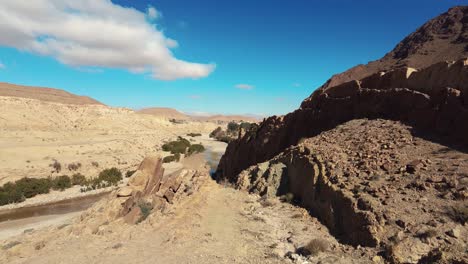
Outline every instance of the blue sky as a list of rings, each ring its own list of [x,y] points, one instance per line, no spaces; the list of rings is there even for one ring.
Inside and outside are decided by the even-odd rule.
[[[149,73],[109,66],[90,67],[73,65],[66,61],[59,62],[53,53],[33,51],[10,44],[4,34],[0,34],[0,81],[19,84],[59,88],[82,95],[88,95],[108,105],[138,108],[157,106],[172,107],[187,112],[270,115],[287,113],[297,108],[302,100],[334,74],[341,72],[355,65],[380,58],[406,36],[429,19],[442,13],[452,6],[468,4],[468,1],[420,0],[416,1],[350,0],[330,0],[324,1],[302,0],[244,0],[228,1],[210,0],[190,1],[168,0],[151,1],[113,0],[114,5],[134,8],[142,13],[148,13],[148,6],[157,9],[157,18],[147,21],[166,37],[177,41],[178,46],[170,49],[176,59],[207,65],[217,65],[214,70],[200,78],[189,77],[172,80],[161,80]],[[135,54],[125,54],[130,61]],[[239,84],[245,85],[240,87],[252,89],[238,89]]]

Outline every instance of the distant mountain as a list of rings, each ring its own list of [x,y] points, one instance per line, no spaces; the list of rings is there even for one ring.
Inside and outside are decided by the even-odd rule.
[[[154,107],[150,108],[145,108],[138,111],[136,112],[142,114],[147,114],[160,117],[163,118],[174,119],[183,120],[187,120],[191,118],[187,115],[177,110],[172,108],[158,107]]]
[[[261,120],[255,116],[239,115],[192,115],[183,113],[177,110],[172,108],[158,107],[153,107],[151,108],[147,108],[137,111],[137,113],[144,114],[148,114],[164,118],[172,119],[185,120],[203,121],[216,122],[220,122],[225,123],[233,121],[240,122],[244,121],[245,122],[257,122]]]
[[[25,98],[34,99],[51,102],[61,103],[66,104],[74,104],[81,105],[94,104],[103,105],[102,103],[92,98],[85,96],[81,96],[70,93],[63,90],[50,88],[38,87],[25,86],[6,83],[0,83],[0,96],[17,97]]]
[[[454,61],[468,57],[468,6],[457,6],[450,9],[446,12],[426,23],[404,39],[391,51],[382,58],[371,62],[366,65],[358,65],[342,73],[332,76],[321,88],[333,87],[348,81],[361,79],[375,73],[403,67],[424,68],[438,62],[447,61]]]
[[[214,115],[210,116],[192,116],[192,119],[197,120],[203,121],[224,122],[236,121],[237,122],[260,122],[259,118],[253,116],[241,115]]]

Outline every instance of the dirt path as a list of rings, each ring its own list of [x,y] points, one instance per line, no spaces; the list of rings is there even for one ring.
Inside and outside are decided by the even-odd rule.
[[[330,247],[328,251],[313,258],[312,263],[367,263],[358,256],[359,252],[349,252],[351,249],[338,243],[317,220],[309,216],[303,209],[274,200],[265,203],[256,196],[221,186],[208,179],[201,189],[163,213],[152,214],[144,223],[133,226],[123,224],[110,226],[104,231],[97,234],[73,234],[68,226],[60,230],[56,228],[29,233],[4,243],[2,247],[20,243],[8,249],[0,249],[0,263],[7,263],[119,263],[292,263],[289,259],[283,257],[286,253],[304,245],[313,238],[325,239]]]

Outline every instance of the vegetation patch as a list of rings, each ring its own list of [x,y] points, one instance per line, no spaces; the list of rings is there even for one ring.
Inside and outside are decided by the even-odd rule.
[[[318,238],[319,239],[314,239],[310,241],[307,245],[298,249],[298,253],[305,256],[311,256],[309,255],[315,256],[319,254],[320,252],[324,252],[328,250],[329,246],[329,242],[326,240]]]
[[[163,163],[178,162],[180,159],[180,155],[178,152],[177,154],[164,157],[163,159]]]
[[[204,145],[200,144],[191,144],[188,140],[181,137],[177,137],[179,138],[177,140],[166,143],[162,146],[163,151],[167,151],[173,154],[162,159],[164,163],[176,162],[180,160],[181,154],[187,155],[188,156],[205,151]]]
[[[69,165],[67,167],[69,171],[76,171],[81,168],[82,164],[78,162],[74,163],[67,164]]]
[[[220,127],[217,128],[210,133],[210,138],[214,138],[219,141],[226,142],[224,143],[229,143],[237,138],[241,129],[244,130],[247,135],[251,137],[256,135],[256,131],[258,130],[258,125],[254,123],[242,122],[243,123],[229,122],[225,131]]]
[[[201,152],[205,151],[205,149],[203,145],[201,144],[194,144],[190,146],[188,150],[188,155],[192,155],[197,153],[201,153]]]
[[[61,163],[56,160],[53,160],[55,161],[51,164],[49,166],[53,168],[52,172],[60,173],[58,172],[60,172],[62,168]]]
[[[137,170],[130,170],[126,172],[125,177],[128,178],[132,176],[136,171]]]
[[[66,175],[65,175],[54,178],[51,182],[52,182],[52,189],[62,191],[71,187],[72,185],[72,183],[70,177]]]
[[[141,217],[138,219],[137,224],[142,222],[150,215],[153,208],[152,204],[151,203],[141,202],[138,205],[141,211]]]
[[[218,134],[222,132],[222,128],[221,127],[217,127],[216,129],[212,131],[209,135],[210,138],[215,138]]]
[[[70,177],[66,175],[53,178],[52,177],[39,179],[26,177],[16,181],[7,183],[0,187],[0,205],[6,205],[6,204],[23,202],[25,199],[34,197],[36,195],[49,193],[51,189],[56,190],[60,190],[62,191],[72,186],[72,181]]]
[[[62,191],[76,185],[85,186],[80,190],[83,192],[116,185],[122,180],[122,173],[116,168],[110,168],[102,171],[97,178],[88,180],[84,175],[77,173],[71,177],[64,175],[56,177],[42,178],[28,178],[30,177],[23,178],[14,182],[9,182],[0,187],[0,206],[3,205],[22,202],[29,198],[35,197],[36,195],[49,193],[52,190],[58,190]]]
[[[117,186],[119,182],[123,179],[123,175],[121,171],[117,168],[113,167],[114,168],[106,169],[100,172],[98,177],[88,180],[83,188],[81,188],[81,192],[86,192],[99,189],[113,186]]]
[[[163,151],[167,151],[171,153],[172,154],[185,154],[187,150],[190,146],[191,145],[189,141],[188,140],[181,137],[177,137],[179,138],[175,141],[172,141],[167,143],[162,146]]]
[[[75,173],[77,174],[72,175],[71,181],[72,185],[85,185],[86,183],[86,177],[83,175],[79,173]]]

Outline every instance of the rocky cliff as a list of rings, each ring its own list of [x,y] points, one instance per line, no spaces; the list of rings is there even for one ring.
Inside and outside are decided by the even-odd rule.
[[[449,140],[464,147],[468,146],[468,140],[465,136],[468,132],[468,90],[467,86],[468,72],[468,61],[460,58],[468,57],[466,46],[468,45],[468,7],[454,7],[447,12],[423,25],[420,29],[403,40],[396,48],[381,59],[364,66],[359,66],[332,78],[301,103],[301,108],[285,116],[274,116],[266,119],[255,133],[248,133],[230,144],[218,167],[218,178],[235,181],[238,173],[250,166],[270,159],[288,147],[297,144],[300,139],[314,136],[349,120],[360,118],[381,118],[401,121],[405,123],[419,128],[423,131],[430,131],[444,136]],[[443,61],[448,59],[457,61]],[[412,68],[407,65],[418,67]]]

